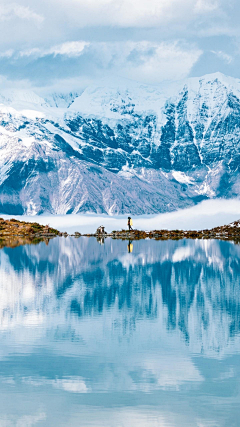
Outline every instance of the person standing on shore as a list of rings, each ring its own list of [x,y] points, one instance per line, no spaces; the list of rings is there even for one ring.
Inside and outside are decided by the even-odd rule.
[[[133,224],[133,222],[131,218],[132,217],[128,217],[128,223],[129,231],[132,230],[133,230],[132,226]]]

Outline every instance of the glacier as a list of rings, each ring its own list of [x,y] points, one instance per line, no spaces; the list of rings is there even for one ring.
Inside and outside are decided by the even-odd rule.
[[[80,92],[42,94],[29,90],[15,90],[0,89],[0,212],[4,214],[17,215],[55,214],[59,215],[85,213],[116,215],[128,214],[139,215],[171,212],[193,206],[206,199],[225,198],[239,198],[240,180],[239,176],[240,142],[240,80],[217,73],[198,78],[152,86],[124,79],[101,81]]]

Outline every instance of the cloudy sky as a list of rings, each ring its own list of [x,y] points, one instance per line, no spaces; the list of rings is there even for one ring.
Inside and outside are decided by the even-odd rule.
[[[69,88],[82,87],[97,79],[114,75],[128,78],[151,84],[157,84],[165,80],[177,80],[190,76],[197,76],[218,71],[236,77],[240,77],[240,0],[57,0],[0,0],[0,82],[4,85],[23,85],[37,87],[43,86]]]

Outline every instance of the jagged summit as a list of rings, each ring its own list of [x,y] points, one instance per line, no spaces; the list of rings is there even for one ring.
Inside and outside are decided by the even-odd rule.
[[[239,172],[240,130],[240,81],[217,73],[197,78],[154,86],[150,86],[122,79],[118,82],[110,81],[108,85],[103,81],[87,88],[81,93],[73,92],[67,95],[56,93],[44,98],[29,91],[0,91],[0,213],[66,213],[89,212],[114,214],[119,213],[144,214],[170,211],[192,205],[205,198],[222,197],[238,197],[240,187]]]

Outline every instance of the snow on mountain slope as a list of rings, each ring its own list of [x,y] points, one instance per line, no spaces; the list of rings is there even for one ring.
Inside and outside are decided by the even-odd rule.
[[[75,92],[66,93],[68,94],[54,92],[48,95],[47,96],[46,101],[48,105],[52,107],[63,108],[69,108],[69,107],[80,94],[81,93]]]
[[[55,94],[44,99],[30,91],[0,91],[0,212],[5,213],[68,213],[89,212],[115,214],[129,213],[136,214],[164,212],[186,207],[206,198],[223,197],[238,197],[240,186],[239,172],[240,148],[240,81],[218,73],[176,83],[153,86],[148,86],[127,80],[104,82],[87,88],[83,93]]]
[[[46,101],[31,90],[27,90],[15,89],[12,90],[8,89],[4,89],[6,90],[1,90],[0,97],[0,101],[2,104],[10,106],[16,109],[16,110],[27,109],[27,108],[36,110],[42,107],[46,107],[47,105]]]

